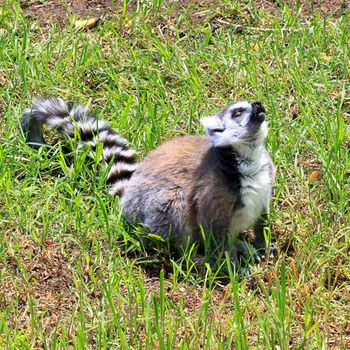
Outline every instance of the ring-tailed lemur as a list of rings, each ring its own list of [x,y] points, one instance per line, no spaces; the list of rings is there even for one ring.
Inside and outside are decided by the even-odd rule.
[[[255,233],[255,240],[252,244],[255,249],[255,259],[259,260],[267,250],[264,234],[264,222],[266,218],[274,175],[274,166],[264,146],[264,140],[268,131],[265,114],[265,109],[260,102],[239,102],[231,104],[213,116],[201,119],[207,136],[188,136],[177,138],[161,145],[149,154],[141,163],[137,163],[134,156],[134,151],[129,149],[127,141],[118,135],[102,120],[97,120],[84,106],[69,104],[59,98],[42,98],[36,100],[32,106],[24,111],[22,127],[26,135],[26,141],[36,147],[44,143],[42,128],[43,124],[55,129],[61,134],[67,137],[72,136],[76,130],[80,136],[79,144],[89,144],[94,151],[98,143],[102,143],[104,161],[110,165],[107,180],[112,195],[120,195],[123,211],[129,221],[141,221],[155,234],[171,240],[177,248],[184,248],[188,243],[197,242],[204,246],[203,232],[212,232],[217,243],[227,241],[228,236],[234,236],[235,242],[230,252],[233,262],[239,267],[239,255],[247,256],[252,251],[246,242],[236,236],[254,225]],[[272,244],[270,252],[274,253],[276,249]]]

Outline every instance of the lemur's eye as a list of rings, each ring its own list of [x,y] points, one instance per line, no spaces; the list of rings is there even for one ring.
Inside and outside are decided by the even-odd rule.
[[[245,109],[240,108],[238,109],[236,109],[231,112],[231,117],[233,118],[241,116],[244,110]]]
[[[226,129],[222,128],[220,129],[218,128],[216,129],[212,129],[212,131],[211,129],[212,133],[222,132]]]

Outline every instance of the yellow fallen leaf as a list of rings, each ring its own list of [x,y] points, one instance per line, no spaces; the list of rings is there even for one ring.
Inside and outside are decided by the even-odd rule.
[[[317,170],[313,171],[312,172],[309,177],[310,181],[314,182],[319,180],[320,176],[320,172]]]
[[[99,23],[100,18],[89,18],[91,19],[82,20],[78,20],[74,22],[74,26],[77,28],[85,28],[90,29],[97,25],[98,21]]]
[[[321,58],[325,61],[329,62],[332,58],[332,57],[323,52],[321,52],[320,55]]]
[[[253,44],[250,44],[251,49],[255,51],[255,52],[259,51],[260,47],[259,48],[259,44],[255,43],[251,43]]]
[[[128,20],[125,25],[126,28],[130,28],[132,26],[133,22],[132,20]]]

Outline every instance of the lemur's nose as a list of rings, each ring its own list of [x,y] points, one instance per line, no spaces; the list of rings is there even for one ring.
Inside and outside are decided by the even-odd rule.
[[[258,123],[262,123],[265,119],[265,113],[266,111],[264,107],[261,102],[256,101],[251,103],[252,109],[251,117],[250,118],[251,122]]]
[[[251,103],[253,110],[254,114],[265,113],[266,113],[266,111],[264,107],[261,102],[257,101],[253,102],[252,101],[252,105]]]

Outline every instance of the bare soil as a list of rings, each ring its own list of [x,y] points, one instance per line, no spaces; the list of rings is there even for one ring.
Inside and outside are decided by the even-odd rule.
[[[66,23],[68,20],[68,16],[76,16],[83,19],[93,17],[100,17],[106,15],[115,13],[115,7],[112,0],[92,0],[88,1],[78,0],[67,1],[55,0],[46,1],[30,0],[21,0],[21,6],[28,17],[37,20],[42,23],[48,23],[53,21],[57,21],[61,23]]]
[[[76,16],[80,18],[100,17],[106,15],[116,13],[118,10],[112,0],[92,0],[88,1],[80,0],[68,0],[63,2],[60,0],[51,0],[47,1],[39,0],[21,0],[21,6],[28,17],[37,20],[41,23],[45,24],[54,21],[64,24],[68,22],[68,16]],[[346,12],[350,11],[350,0],[315,0],[313,3],[308,0],[300,0],[303,7],[302,14],[307,17],[311,16],[319,10],[322,15],[328,15],[337,17]],[[178,0],[176,8],[180,11],[185,8],[195,8],[196,6],[205,7],[217,6],[217,2],[213,0],[197,1],[199,0]],[[281,9],[277,0],[258,0],[254,3],[259,7],[264,8],[275,14],[279,13]],[[296,6],[296,1],[290,0],[285,0],[291,7]]]

